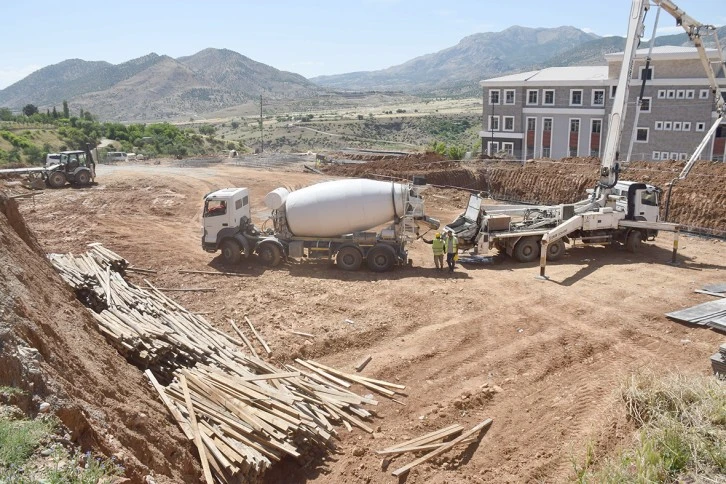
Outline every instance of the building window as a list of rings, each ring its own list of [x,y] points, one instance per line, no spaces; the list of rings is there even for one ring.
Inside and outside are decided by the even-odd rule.
[[[581,106],[582,104],[582,97],[583,91],[581,90],[571,90],[570,93],[570,105],[573,106]]]
[[[679,99],[685,99],[685,90],[677,90],[676,93],[676,98]]]
[[[507,154],[511,156],[513,155],[514,147],[514,143],[510,142],[503,142],[502,145],[502,150],[506,152]]]
[[[665,123],[664,121],[664,125],[663,129],[667,131],[673,130],[672,129],[672,122],[668,121],[666,121]]]
[[[499,124],[499,116],[489,116],[489,131],[497,131],[500,129]]]
[[[669,153],[667,152],[661,152],[661,160],[668,160],[669,158]]]
[[[709,97],[709,90],[707,89],[701,89],[699,92],[699,99],[708,99]]]
[[[645,65],[640,67],[639,75],[639,79],[644,80],[652,80],[653,78],[653,67],[651,66],[646,69]]]
[[[544,90],[543,93],[544,98],[543,100],[543,104],[546,105],[554,105],[555,101],[555,91],[553,90]]]
[[[504,125],[503,130],[506,131],[513,131],[514,129],[514,117],[512,116],[504,116],[503,119],[503,123]]]
[[[610,95],[611,98],[614,98],[616,94],[617,90],[617,85],[613,86],[611,86]]]
[[[648,142],[649,134],[649,128],[638,128],[637,131],[636,138],[636,142],[642,142],[646,143]]]
[[[705,123],[701,122],[697,122],[699,123],[696,123],[696,131],[705,131]]]
[[[683,122],[682,127],[682,131],[691,131],[691,122]]]
[[[670,159],[674,160],[678,160],[679,154],[676,152],[671,152],[670,155]]]
[[[686,99],[695,99],[695,91],[691,89],[692,90],[686,90]]]
[[[543,121],[543,131],[551,132],[552,130],[552,122],[553,122],[552,118],[545,118]]]
[[[504,94],[505,97],[504,104],[511,105],[515,104],[515,90],[506,90],[505,89]]]
[[[657,131],[663,130],[663,121],[656,121],[655,124],[655,130],[659,130]]]
[[[650,97],[645,97],[641,99],[641,105],[640,112],[643,113],[650,113],[651,111],[651,102],[652,98]]]
[[[536,127],[536,118],[527,118],[527,131],[535,131]]]
[[[595,106],[604,106],[604,101],[605,91],[603,90],[593,90],[592,93],[592,105]]]
[[[570,122],[570,132],[574,133],[578,133],[580,129],[580,120],[578,119],[571,119]]]
[[[496,154],[499,150],[499,142],[494,142],[490,141],[489,143],[488,141],[488,153],[490,156]]]
[[[490,90],[489,93],[489,104],[492,105],[499,105],[500,103],[500,91],[498,90]]]
[[[655,161],[659,161],[660,159],[660,152],[656,151],[653,151],[652,154],[652,159]]]
[[[657,96],[658,99],[665,99],[666,97],[666,90],[659,90]]]
[[[675,99],[676,93],[676,91],[674,90],[667,90],[667,99]]]
[[[550,147],[543,147],[542,152],[542,157],[545,158],[549,158],[551,154],[551,150]]]
[[[680,153],[679,158],[682,161],[686,161],[688,158],[688,154],[686,153]]]
[[[569,156],[573,157],[578,156],[579,146],[580,119],[570,119],[570,124],[568,144],[568,148]]]
[[[528,90],[527,93],[527,104],[530,105],[537,105],[538,103],[538,90]]]
[[[594,119],[596,120],[592,120],[591,129],[591,133],[601,133],[602,127],[602,121],[598,119]]]
[[[680,122],[673,122],[673,130],[676,131],[681,131],[682,125],[682,123]]]
[[[600,145],[602,126],[602,120],[598,119],[592,119],[591,122],[590,147],[590,155],[595,157],[600,156]]]

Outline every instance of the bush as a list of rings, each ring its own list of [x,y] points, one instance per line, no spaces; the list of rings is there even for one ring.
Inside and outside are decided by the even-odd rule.
[[[665,377],[660,377],[651,373],[634,374],[623,386],[621,392],[628,416],[640,427],[639,436],[635,444],[614,458],[606,460],[600,469],[592,470],[594,459],[591,455],[583,466],[576,466],[576,478],[581,482],[615,483],[628,482],[723,482],[723,477],[726,473],[726,382],[719,381],[711,376],[689,376],[676,374]]]

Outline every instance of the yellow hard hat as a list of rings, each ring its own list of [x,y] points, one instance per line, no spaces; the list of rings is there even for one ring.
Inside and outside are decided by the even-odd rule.
[[[440,238],[441,236],[441,234],[440,233],[436,233],[435,236],[436,238]]]

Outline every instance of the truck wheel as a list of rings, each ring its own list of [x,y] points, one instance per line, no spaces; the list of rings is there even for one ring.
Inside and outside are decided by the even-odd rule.
[[[89,184],[90,180],[90,174],[89,172],[84,170],[78,173],[75,178],[75,182],[79,185],[80,185],[84,186]]]
[[[357,271],[361,266],[363,261],[363,257],[361,253],[357,248],[349,246],[350,247],[344,247],[339,250],[336,257],[336,263],[341,269],[349,271]]]
[[[516,245],[513,254],[516,260],[523,263],[534,262],[540,255],[540,250],[539,239],[535,237],[523,237]]]
[[[564,240],[560,239],[552,243],[548,244],[547,253],[547,259],[550,261],[556,261],[560,259],[564,256],[565,250],[565,245]]]
[[[63,187],[66,183],[66,177],[64,173],[59,171],[53,171],[48,177],[48,185],[53,188],[58,188]]]
[[[265,243],[260,246],[257,251],[259,256],[265,265],[272,267],[279,265],[282,256],[280,248],[276,244],[272,243]]]
[[[221,251],[224,261],[230,264],[236,264],[240,262],[241,258],[241,247],[236,241],[232,240],[224,240],[220,246]]]
[[[392,248],[385,245],[379,245],[372,248],[367,255],[366,258],[367,265],[370,270],[374,272],[385,272],[391,270],[395,263],[395,254]]]
[[[640,249],[642,245],[642,233],[638,230],[632,230],[628,235],[626,245],[627,251],[635,253]]]

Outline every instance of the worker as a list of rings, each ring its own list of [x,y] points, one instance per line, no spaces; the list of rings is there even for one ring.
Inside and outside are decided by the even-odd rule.
[[[444,239],[444,243],[447,256],[447,264],[449,268],[449,272],[454,272],[455,264],[458,252],[458,241],[456,237],[451,229],[446,231],[446,236]]]
[[[433,254],[435,265],[437,270],[443,270],[443,257],[445,246],[440,233],[436,233],[433,240],[429,241],[422,237],[425,243],[432,245]]]

